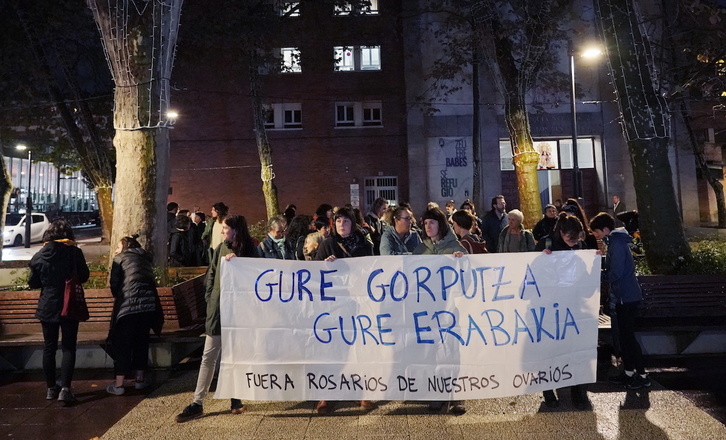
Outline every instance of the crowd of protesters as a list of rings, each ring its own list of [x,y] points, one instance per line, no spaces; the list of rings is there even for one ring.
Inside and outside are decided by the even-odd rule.
[[[296,205],[288,205],[283,214],[268,219],[264,238],[254,238],[244,216],[230,214],[227,206],[220,201],[212,206],[208,218],[200,209],[182,210],[173,202],[167,205],[168,253],[170,266],[208,266],[205,297],[207,305],[205,346],[193,401],[175,418],[180,423],[203,415],[203,401],[210,387],[221,353],[219,264],[221,260],[242,257],[329,261],[344,258],[379,255],[454,255],[541,251],[545,253],[583,249],[597,249],[605,257],[603,281],[609,286],[608,305],[612,316],[616,355],[622,357],[624,372],[611,380],[635,390],[651,385],[643,366],[641,347],[634,336],[635,311],[642,297],[635,275],[633,258],[628,246],[632,240],[625,228],[616,228],[615,218],[606,213],[599,213],[590,223],[578,201],[570,198],[563,204],[546,205],[543,216],[531,231],[524,227],[524,214],[516,209],[507,210],[504,195],[492,197],[490,208],[481,219],[477,216],[473,202],[467,199],[457,210],[453,201],[446,203],[444,211],[431,201],[418,220],[410,204],[391,205],[385,198],[376,199],[367,214],[349,205],[338,207],[321,203],[314,215],[298,214]],[[63,284],[71,274],[80,284],[88,278],[88,270],[82,252],[76,247],[70,227],[62,220],[55,220],[46,233],[44,248],[31,260],[29,285],[41,289],[37,315],[43,325],[45,343],[43,365],[48,385],[47,398],[71,403],[76,400],[71,391],[78,321],[61,315]],[[163,321],[150,258],[141,248],[134,235],[119,242],[111,274],[112,292],[116,300],[108,344],[115,347],[114,363],[115,381],[106,388],[110,394],[123,395],[126,378],[133,375],[135,388],[142,389],[150,385],[146,375],[149,330],[159,332]],[[587,406],[587,397],[583,386],[569,388],[573,405],[579,409]],[[429,409],[463,414],[464,410],[457,402],[430,402]],[[55,353],[60,332],[64,338],[60,381],[56,381]],[[544,392],[545,405],[553,407],[559,405],[558,397],[553,390]],[[239,399],[231,399],[231,413],[238,414],[246,409]],[[331,402],[319,401],[315,407],[320,414],[332,410]],[[365,400],[358,402],[363,410],[375,409],[376,403]]]

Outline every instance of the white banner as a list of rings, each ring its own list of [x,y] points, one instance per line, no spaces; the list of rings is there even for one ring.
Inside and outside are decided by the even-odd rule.
[[[550,254],[535,253],[491,254],[463,256],[388,256],[339,259],[331,263],[237,258],[221,264],[221,307],[222,341],[221,369],[215,398],[238,398],[248,400],[460,400],[518,395],[595,381],[601,258],[593,251],[569,251]]]

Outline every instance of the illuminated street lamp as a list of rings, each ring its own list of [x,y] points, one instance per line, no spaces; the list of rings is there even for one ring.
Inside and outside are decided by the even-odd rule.
[[[582,201],[582,178],[579,166],[577,139],[577,127],[576,104],[575,98],[576,94],[575,63],[575,52],[571,39],[568,42],[568,51],[570,58],[571,95],[572,136],[573,166],[573,184],[574,196],[578,201]],[[602,53],[602,49],[594,47],[585,50],[580,54],[584,58],[594,58],[599,57]]]
[[[32,212],[32,198],[31,194],[32,174],[32,151],[23,144],[17,144],[16,149],[20,151],[28,150],[28,187],[26,199],[25,228],[24,247],[29,249],[31,238]],[[22,173],[21,175],[21,189],[22,187]]]

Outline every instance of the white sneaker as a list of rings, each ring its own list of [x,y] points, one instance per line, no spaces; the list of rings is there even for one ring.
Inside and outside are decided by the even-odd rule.
[[[106,389],[107,393],[119,396],[124,394],[125,392],[125,388],[123,387],[116,387],[114,383],[110,383]]]

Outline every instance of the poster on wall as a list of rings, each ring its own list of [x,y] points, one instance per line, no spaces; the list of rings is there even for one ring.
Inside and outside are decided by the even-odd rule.
[[[467,199],[472,198],[473,180],[473,159],[470,137],[434,137],[427,140],[429,186],[430,190],[429,199],[440,204],[442,208],[447,201],[454,200],[457,206]]]

